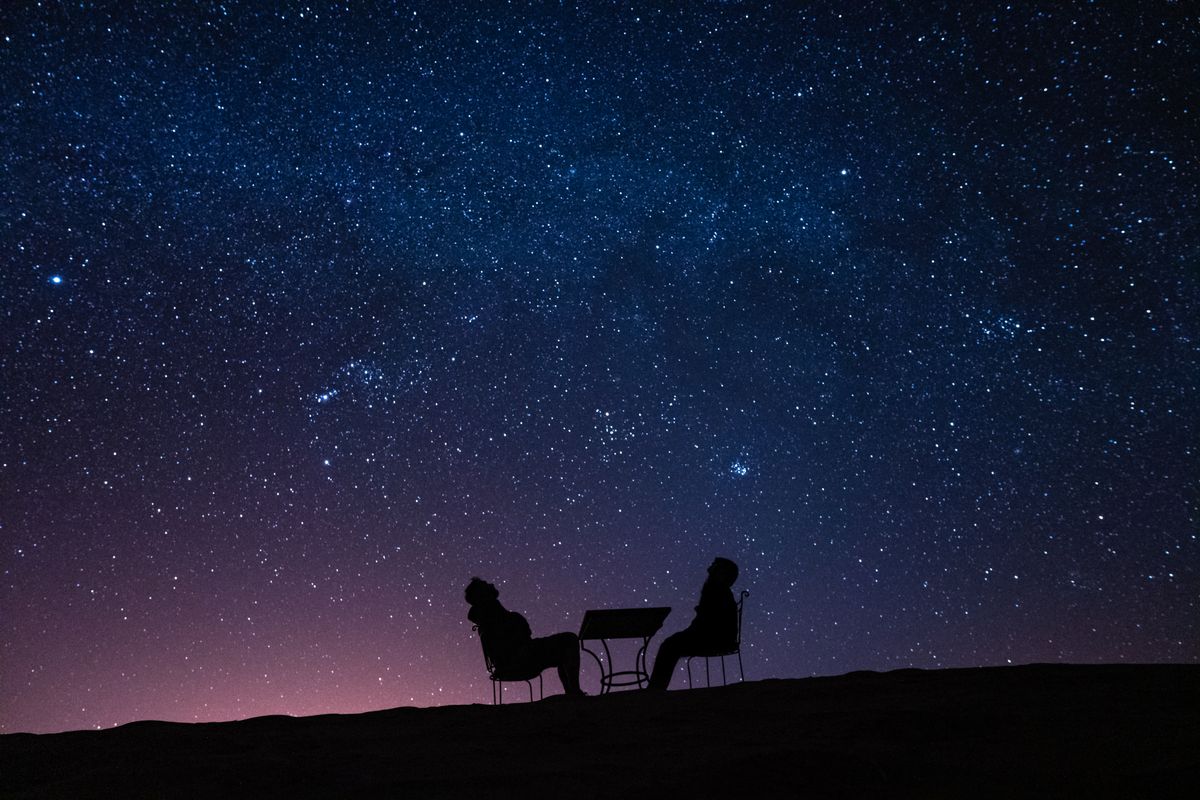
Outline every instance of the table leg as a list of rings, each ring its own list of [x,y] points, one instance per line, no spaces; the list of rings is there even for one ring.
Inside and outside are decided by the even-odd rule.
[[[601,694],[607,693],[607,687],[611,682],[611,662],[609,671],[606,671],[604,663],[596,653],[586,647],[584,640],[580,640],[580,646],[582,650],[592,656],[596,661],[601,674]],[[607,654],[607,646],[605,643],[605,649]]]
[[[635,662],[635,668],[638,673],[638,688],[644,688],[643,684],[649,685],[649,673],[646,663],[646,652],[652,636],[644,637],[643,643],[638,652]]]

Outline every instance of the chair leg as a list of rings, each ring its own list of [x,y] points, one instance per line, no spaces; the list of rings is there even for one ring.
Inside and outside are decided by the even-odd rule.
[[[691,689],[692,687],[692,678],[690,669],[690,665],[691,657],[687,657],[685,661],[685,665],[687,670],[688,684],[688,688]]]
[[[723,655],[721,656],[722,676],[722,684],[723,686],[727,685],[726,671],[725,662],[725,656]]]
[[[742,663],[742,659],[740,650],[740,646],[737,652],[739,664],[740,681],[744,682],[744,671]]]
[[[708,657],[705,657],[706,675],[706,687],[711,687],[711,683],[710,668],[709,664],[710,660]]]

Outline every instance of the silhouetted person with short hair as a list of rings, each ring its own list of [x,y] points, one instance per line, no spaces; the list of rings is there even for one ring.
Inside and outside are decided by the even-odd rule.
[[[699,605],[695,607],[696,615],[689,627],[666,638],[660,646],[648,684],[649,689],[666,691],[680,657],[699,655],[733,649],[737,641],[737,606],[731,589],[738,576],[738,567],[732,560],[717,557],[708,568],[708,577],[702,588]]]
[[[546,668],[555,667],[566,694],[570,696],[584,696],[579,684],[580,650],[576,633],[565,632],[539,638],[532,638],[528,621],[520,614],[506,609],[498,600],[499,590],[492,584],[474,576],[463,594],[471,608],[467,618],[477,626],[484,650],[498,671],[521,673],[539,673]]]

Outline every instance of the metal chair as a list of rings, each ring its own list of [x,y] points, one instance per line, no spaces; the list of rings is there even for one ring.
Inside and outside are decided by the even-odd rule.
[[[750,593],[746,590],[742,590],[737,605],[737,631],[735,643],[731,649],[721,649],[705,652],[694,653],[686,657],[685,665],[687,669],[688,683],[690,689],[692,685],[692,677],[690,667],[691,658],[701,657],[705,659],[706,686],[711,686],[709,667],[709,659],[716,657],[721,658],[722,676],[722,685],[727,685],[725,665],[725,657],[736,655],[738,659],[740,680],[744,682],[744,672],[740,649],[742,634],[742,622],[745,599]]]
[[[539,694],[538,699],[544,699],[544,689],[541,670],[534,672],[530,670],[522,671],[497,669],[483,644],[482,636],[479,636],[486,666],[492,689],[492,705],[498,705],[503,703],[503,682],[509,682],[522,681],[526,683],[530,696],[530,702],[533,702],[532,681],[535,677],[539,683]],[[478,626],[473,626],[471,630],[478,634]]]

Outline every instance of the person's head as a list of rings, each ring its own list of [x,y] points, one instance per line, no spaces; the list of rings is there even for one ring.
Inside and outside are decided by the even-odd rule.
[[[469,605],[473,606],[497,599],[499,593],[497,588],[493,584],[489,583],[478,577],[473,577],[464,592],[464,598]]]
[[[720,557],[716,557],[708,569],[708,574],[712,580],[714,580],[725,586],[730,587],[736,582],[739,572],[737,565],[733,561]]]

